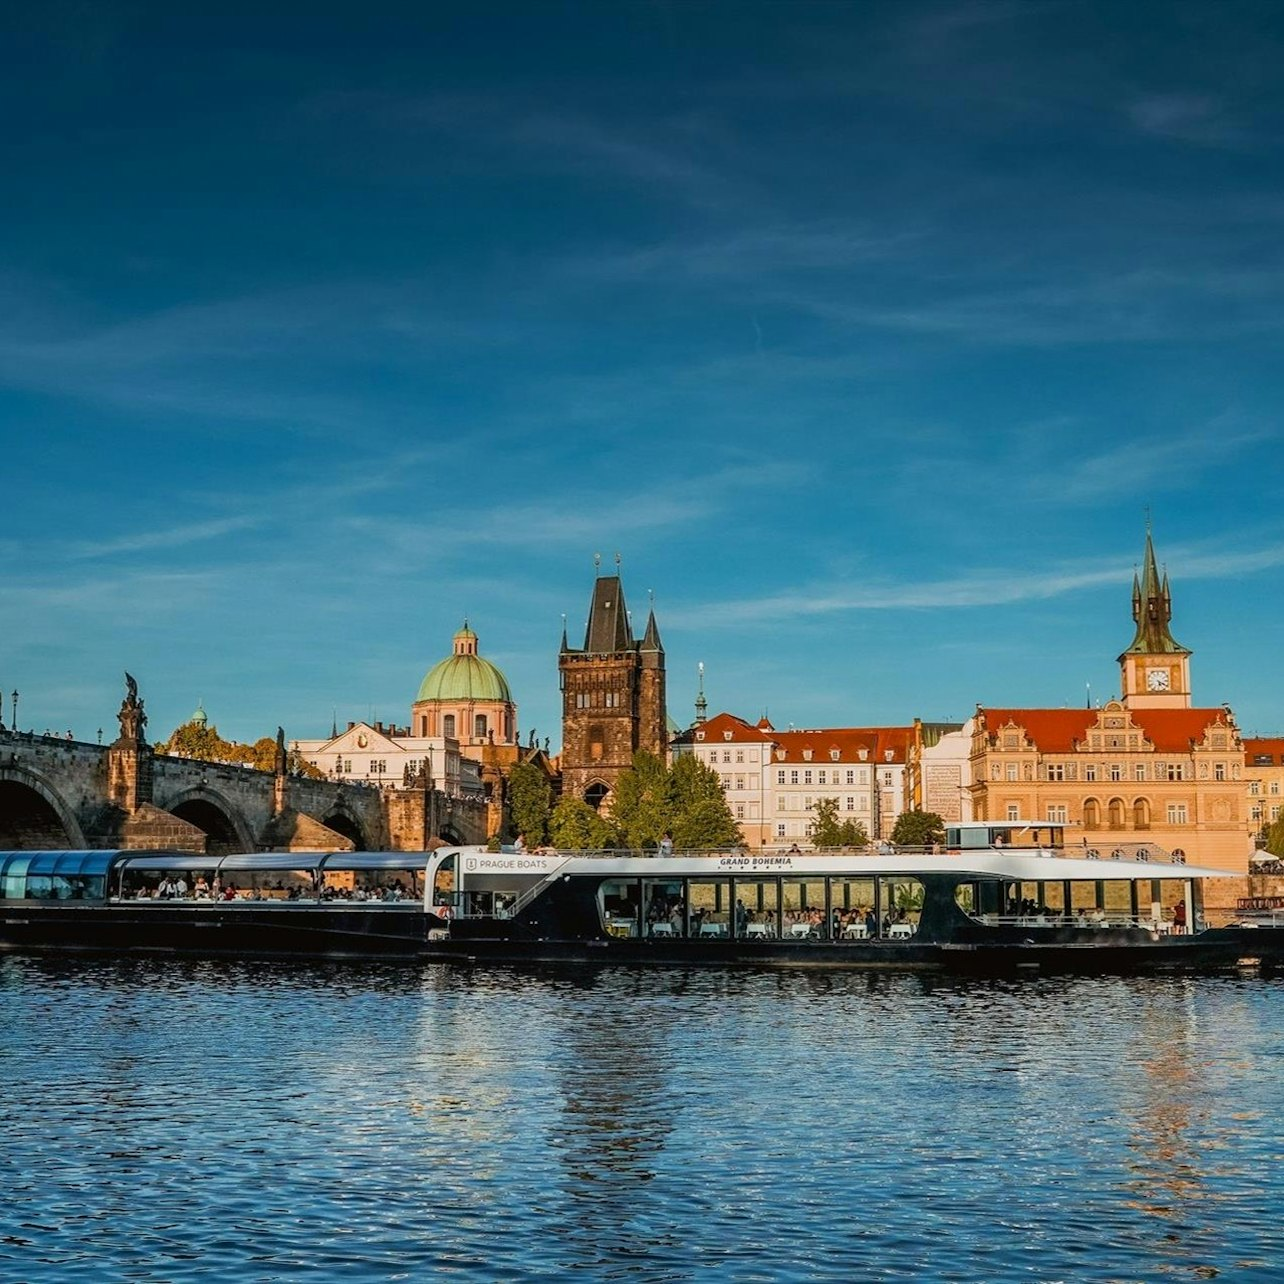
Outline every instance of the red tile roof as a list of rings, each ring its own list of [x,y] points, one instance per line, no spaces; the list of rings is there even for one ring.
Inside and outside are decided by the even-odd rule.
[[[994,735],[1009,722],[1023,728],[1040,752],[1070,753],[1085,741],[1089,728],[1096,726],[1101,711],[1084,709],[982,709],[986,733]],[[1202,741],[1209,724],[1229,725],[1226,712],[1223,708],[1175,709],[1135,709],[1130,711],[1132,723],[1140,729],[1156,750],[1167,752],[1188,752],[1194,742]]]
[[[913,728],[828,728],[811,730],[775,732],[774,738],[778,748],[784,751],[783,760],[777,755],[777,761],[806,762],[805,752],[810,750],[814,764],[832,761],[831,753],[836,749],[839,754],[837,761],[848,763],[859,762],[861,749],[866,750],[866,762],[904,763],[913,734]],[[890,751],[892,755],[890,759],[885,756]]]
[[[1284,766],[1284,738],[1278,737],[1264,738],[1255,737],[1243,739],[1243,744],[1247,765],[1273,765],[1277,763]],[[1269,764],[1254,764],[1254,757],[1270,757],[1273,761]]]
[[[721,712],[702,723],[684,731],[674,739],[679,743],[687,744],[717,742],[722,743],[772,743],[773,737],[732,714]],[[726,732],[731,732],[731,740],[726,739]]]

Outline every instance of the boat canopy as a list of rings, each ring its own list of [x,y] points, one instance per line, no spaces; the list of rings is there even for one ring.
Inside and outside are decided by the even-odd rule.
[[[8,876],[53,875],[103,876],[121,852],[112,850],[34,851],[0,851],[0,880]]]

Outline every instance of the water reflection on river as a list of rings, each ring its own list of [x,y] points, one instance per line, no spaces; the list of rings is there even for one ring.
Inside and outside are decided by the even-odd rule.
[[[636,1281],[858,1279],[1104,1280],[1275,1277],[1284,1152],[1275,1120],[1284,1050],[1284,983],[1251,976],[956,983],[907,975],[471,968],[154,961],[103,962],[0,958],[0,1068],[6,1089],[0,1135],[0,1279],[254,1280],[421,1278],[436,1270],[464,1280],[582,1277]]]

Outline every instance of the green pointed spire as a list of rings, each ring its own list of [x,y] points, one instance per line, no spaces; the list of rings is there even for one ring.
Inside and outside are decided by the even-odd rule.
[[[1157,565],[1151,533],[1148,525],[1143,563],[1140,579],[1134,574],[1132,612],[1136,627],[1135,635],[1124,654],[1190,654],[1189,650],[1175,641],[1169,629],[1171,617],[1171,596],[1166,572],[1161,578]]]

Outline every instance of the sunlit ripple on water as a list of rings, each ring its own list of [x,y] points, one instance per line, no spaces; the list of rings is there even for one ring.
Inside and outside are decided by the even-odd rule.
[[[37,1282],[87,1279],[246,1281],[447,1277],[513,1280],[569,1275],[630,1281],[863,1279],[1104,1280],[1274,1277],[1283,1168],[1275,1115],[1284,1053],[1284,985],[1255,977],[1049,980],[966,984],[909,976],[814,973],[668,972],[63,960],[0,958],[0,1065],[7,1088],[0,1154],[0,1278]]]

